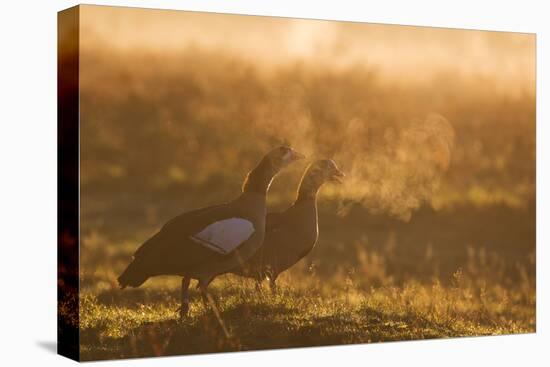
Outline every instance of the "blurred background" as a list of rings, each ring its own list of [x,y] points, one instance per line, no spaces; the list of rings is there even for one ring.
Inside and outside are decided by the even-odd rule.
[[[333,158],[347,175],[344,185],[325,185],[319,196],[320,239],[312,253],[282,278],[292,287],[296,279],[314,279],[324,284],[352,286],[365,290],[382,286],[402,286],[408,282],[454,284],[458,279],[493,295],[498,300],[525,307],[521,314],[522,326],[534,330],[535,282],[535,35],[524,34],[155,10],[82,6],[80,46],[81,184],[81,285],[83,292],[112,295],[116,288],[116,279],[137,247],[172,217],[184,211],[232,199],[238,195],[243,178],[267,150],[284,142],[313,158]],[[269,195],[270,209],[282,210],[292,202],[305,162],[290,168],[276,178]],[[162,278],[147,282],[145,289],[177,289],[178,279]]]

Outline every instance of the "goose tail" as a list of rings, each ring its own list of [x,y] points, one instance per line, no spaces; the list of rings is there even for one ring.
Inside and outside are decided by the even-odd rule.
[[[138,287],[142,285],[149,277],[144,270],[140,260],[137,258],[132,261],[124,271],[118,278],[118,282],[121,289],[128,287],[126,286],[134,287]]]

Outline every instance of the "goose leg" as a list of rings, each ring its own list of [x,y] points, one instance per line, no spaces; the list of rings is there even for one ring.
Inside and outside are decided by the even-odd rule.
[[[214,279],[212,278],[205,280],[199,280],[197,287],[199,288],[205,308],[206,309],[209,305],[223,331],[226,338],[230,338],[230,335],[222,319],[219,311],[211,295],[207,291],[208,284]]]
[[[203,304],[204,304],[205,308],[209,305],[208,298],[207,286],[199,283],[199,288]]]
[[[180,316],[180,320],[182,320],[187,316],[189,309],[189,292],[190,278],[188,277],[184,277],[182,278],[181,287],[181,305],[179,309]]]
[[[201,298],[206,309],[210,303],[211,305],[212,298],[208,292],[207,289],[208,286],[212,280],[213,279],[199,279],[197,286],[201,294]]]
[[[276,278],[277,280],[278,274],[274,274],[270,276],[269,279],[270,288],[273,294],[275,294],[277,291]]]

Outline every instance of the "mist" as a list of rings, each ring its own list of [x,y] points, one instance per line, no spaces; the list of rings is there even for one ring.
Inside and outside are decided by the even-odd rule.
[[[528,34],[362,23],[221,14],[112,7],[84,7],[82,14],[83,37],[81,42],[89,47],[93,44],[104,49],[122,50],[128,52],[175,53],[190,49],[219,52],[252,61],[257,68],[265,72],[275,72],[282,66],[298,63],[319,67],[341,70],[362,66],[377,70],[388,83],[432,83],[434,77],[441,73],[452,73],[461,77],[487,78],[498,84],[500,91],[515,94],[526,91],[534,94],[535,62],[532,56],[536,47],[534,34]]]
[[[154,192],[171,197],[184,194],[190,205],[207,193],[214,201],[234,195],[247,171],[265,151],[279,144],[289,144],[313,159],[333,158],[347,175],[343,185],[325,185],[319,200],[335,200],[343,216],[355,205],[407,221],[416,210],[427,204],[436,209],[458,205],[465,201],[477,205],[500,204],[518,207],[528,205],[534,196],[534,165],[524,164],[534,157],[534,35],[475,31],[180,12],[146,11],[136,9],[84,6],[82,16],[81,62],[82,112],[87,139],[82,142],[82,157],[86,165],[81,178],[87,190],[126,184],[128,197]],[[269,200],[284,207],[294,197],[304,166],[295,165],[275,181]],[[220,177],[228,184],[207,191]]]
[[[341,202],[340,213],[345,214],[351,203],[359,202],[374,213],[387,213],[406,221],[410,220],[413,211],[430,202],[432,196],[440,186],[441,179],[449,167],[451,160],[455,134],[452,126],[442,115],[432,114],[423,119],[415,121],[402,130],[388,129],[384,132],[383,142],[372,148],[366,146],[364,136],[368,134],[368,124],[356,119],[350,121],[343,137],[346,141],[346,149],[335,155],[339,161],[346,162],[348,168],[347,177],[338,192]]]

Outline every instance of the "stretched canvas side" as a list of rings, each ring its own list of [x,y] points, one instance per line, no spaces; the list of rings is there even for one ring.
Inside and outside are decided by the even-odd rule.
[[[79,345],[79,281],[78,277],[79,257],[79,6],[58,12],[58,353],[69,358],[76,360],[80,360]]]

